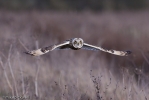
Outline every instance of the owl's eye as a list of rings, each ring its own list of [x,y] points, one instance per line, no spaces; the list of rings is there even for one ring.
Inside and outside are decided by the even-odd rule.
[[[76,40],[75,42],[74,40],[74,44],[77,44]]]
[[[82,41],[80,41],[80,44],[82,44]]]

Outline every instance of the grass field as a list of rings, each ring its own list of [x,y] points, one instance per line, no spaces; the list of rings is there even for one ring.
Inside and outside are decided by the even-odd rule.
[[[149,15],[148,11],[128,12],[104,12],[100,13],[84,12],[80,13],[74,12],[43,12],[37,11],[25,12],[20,12],[0,11],[0,100],[10,99],[11,96],[23,97],[29,100],[148,100],[149,86],[149,45],[148,47],[149,39]],[[82,37],[86,43],[88,43],[109,49],[122,50],[130,50],[133,52],[130,56],[124,57],[117,56],[99,51],[99,52],[82,50],[77,51],[69,50],[64,50],[54,51],[39,57],[32,57],[23,53],[27,49],[32,50],[38,47],[43,47],[63,42],[63,41],[75,37]]]

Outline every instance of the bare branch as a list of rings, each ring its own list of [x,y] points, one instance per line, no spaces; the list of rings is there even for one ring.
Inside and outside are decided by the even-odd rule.
[[[6,79],[8,85],[12,92],[13,97],[14,95],[14,91],[12,86],[8,78],[8,76],[5,69],[4,65],[0,57],[0,63],[2,68],[4,72],[4,75]]]
[[[19,42],[23,47],[26,51],[30,51],[29,50],[19,38],[18,40]]]
[[[40,67],[38,63],[39,57],[37,59],[36,65],[37,63],[37,70],[35,78],[35,95],[38,97],[39,96],[38,91],[38,79],[39,69]],[[38,41],[36,41],[36,48],[38,48]]]
[[[145,55],[144,52],[140,51],[146,62],[149,64],[149,61]]]
[[[0,51],[0,54],[6,59],[8,58]]]
[[[17,98],[18,96],[17,86],[14,74],[12,68],[10,61],[11,54],[12,46],[11,44],[10,47],[8,57],[8,65],[10,69],[11,74],[13,79],[14,84],[16,93]]]
[[[24,81],[24,77],[21,64],[20,65],[20,61],[19,61],[19,65],[21,74],[22,88],[22,93],[25,94],[25,88]],[[18,58],[20,57],[18,52],[17,51]],[[21,59],[17,59],[19,60]]]

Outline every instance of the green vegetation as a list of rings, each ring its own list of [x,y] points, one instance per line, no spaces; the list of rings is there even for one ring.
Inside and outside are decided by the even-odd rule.
[[[22,9],[27,10],[32,9],[49,10],[67,10],[65,11],[72,10],[76,11],[89,10],[97,11],[110,10],[130,10],[141,9],[148,8],[149,6],[149,1],[147,0],[136,0],[138,1],[130,0],[0,0],[0,8],[3,9],[11,9],[18,10]]]

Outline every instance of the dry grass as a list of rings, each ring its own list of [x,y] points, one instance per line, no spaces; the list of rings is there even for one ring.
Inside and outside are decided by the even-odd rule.
[[[3,96],[17,96],[30,97],[31,100],[102,100],[149,100],[148,91],[149,93],[148,86],[149,81],[148,79],[149,67],[148,55],[149,45],[148,47],[149,37],[148,33],[149,31],[149,15],[148,11],[138,12],[102,13],[93,13],[89,12],[79,13],[71,12],[67,13],[49,12],[39,12],[35,11],[29,12],[18,12],[0,11],[0,67],[0,99],[4,100]],[[104,48],[120,50],[133,50],[133,55],[126,57],[120,57],[102,52],[86,51],[82,50],[78,51],[64,50],[58,51],[54,51],[40,57],[32,57],[24,54],[25,49],[19,40],[30,50],[35,49],[37,44],[40,48],[48,45],[61,42],[72,37],[82,37],[86,42],[104,47]]]

